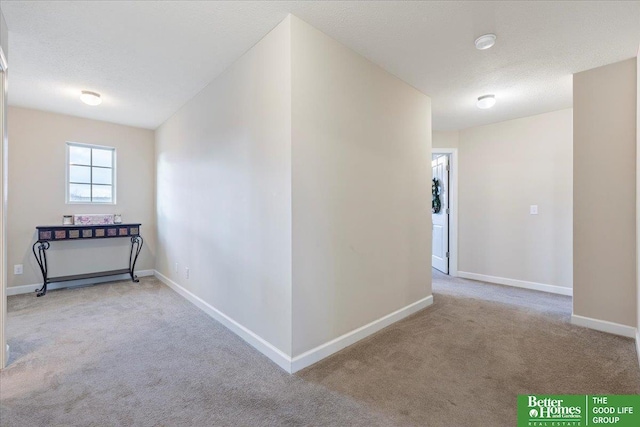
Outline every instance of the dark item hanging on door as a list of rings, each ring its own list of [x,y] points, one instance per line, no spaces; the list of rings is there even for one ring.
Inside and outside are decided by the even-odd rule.
[[[440,188],[440,183],[438,179],[433,177],[432,182],[432,211],[435,215],[436,214],[440,213],[441,209]]]

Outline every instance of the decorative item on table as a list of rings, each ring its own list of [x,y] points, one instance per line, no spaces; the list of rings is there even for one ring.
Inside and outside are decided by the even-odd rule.
[[[74,217],[74,225],[107,225],[114,224],[114,214],[75,214]]]
[[[114,224],[121,224],[122,222],[122,215],[120,214],[115,214],[114,217]]]
[[[63,215],[63,225],[73,225],[74,223],[74,219],[72,215]]]

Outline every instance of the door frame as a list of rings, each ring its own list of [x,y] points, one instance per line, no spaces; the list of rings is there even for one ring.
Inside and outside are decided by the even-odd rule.
[[[445,154],[449,156],[449,163],[450,167],[449,174],[449,207],[450,211],[449,220],[449,275],[453,277],[458,277],[458,148],[432,148],[432,156],[435,154]]]
[[[7,116],[7,82],[8,62],[0,45],[0,156],[0,370],[6,366],[8,357],[6,338],[6,318],[7,306],[6,287],[7,281],[6,226],[7,204],[7,193],[8,161],[7,163],[8,149]]]

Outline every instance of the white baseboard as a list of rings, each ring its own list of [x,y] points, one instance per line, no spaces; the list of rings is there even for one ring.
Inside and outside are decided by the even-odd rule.
[[[571,319],[571,323],[575,325],[592,329],[608,333],[631,338],[636,338],[636,328],[631,326],[624,325],[607,321],[595,319],[578,315],[572,314]]]
[[[572,296],[573,290],[570,288],[533,282],[519,280],[473,273],[461,271],[458,271],[458,277],[468,279],[504,285],[539,291],[563,295]]]
[[[307,367],[355,343],[408,316],[433,304],[433,296],[430,295],[422,299],[393,312],[370,323],[345,334],[315,348],[293,358],[292,361],[292,373]]]
[[[130,276],[127,274],[118,275],[87,279],[64,282],[50,283],[47,287],[47,291],[52,290],[103,283],[121,280],[129,280]],[[24,285],[9,287],[6,288],[6,295],[9,296],[24,294],[34,293],[35,290],[42,287],[42,283],[38,283],[39,284]],[[141,270],[136,272],[137,277],[154,276],[154,270]]]
[[[165,276],[156,270],[155,274],[157,278],[197,307],[229,329],[274,362],[288,373],[294,373],[317,362],[342,349],[420,310],[427,307],[433,303],[433,296],[429,296],[422,299],[341,336],[293,358],[280,350],[250,330],[229,317],[192,293]]]
[[[237,335],[266,356],[283,369],[291,374],[291,360],[290,356],[286,354],[250,330],[229,317],[186,289],[176,283],[156,270],[155,274],[157,278],[183,297]]]

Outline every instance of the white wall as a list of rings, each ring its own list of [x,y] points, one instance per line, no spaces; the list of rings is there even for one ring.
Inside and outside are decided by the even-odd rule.
[[[157,270],[191,295],[187,296],[217,318],[221,312],[227,325],[285,368],[297,369],[312,359],[293,362],[293,357],[418,301],[431,301],[429,204],[431,131],[429,98],[291,15],[156,131],[158,242]],[[184,267],[190,268],[191,278],[185,278]]]
[[[636,250],[637,259],[636,266],[636,273],[637,287],[636,291],[637,299],[637,332],[636,343],[638,351],[638,357],[640,362],[640,46],[636,60],[636,157],[637,159],[636,168]]]
[[[432,144],[433,148],[459,148],[459,141],[460,133],[458,130],[450,131],[438,131],[434,130],[432,133]]]
[[[156,133],[157,184],[159,247],[157,261],[158,271],[286,354],[291,353],[291,99],[290,24],[287,18],[263,39],[159,128]],[[190,268],[190,279],[185,278],[185,267]],[[179,273],[174,272],[176,262],[179,266]]]
[[[572,109],[553,112],[459,131],[459,242],[458,269],[461,276],[471,273],[468,277],[500,282],[519,281],[564,288],[572,288]],[[530,215],[530,205],[538,205],[539,215]]]
[[[431,103],[428,97],[302,21],[292,17],[292,56],[293,78],[292,108],[293,226],[293,356],[298,355],[397,310],[431,295],[431,238],[430,213]]]
[[[3,52],[8,61],[8,30],[6,22],[4,17],[1,11],[1,4],[0,7],[0,48]]]
[[[136,270],[152,269],[155,264],[155,206],[153,189],[155,172],[154,161],[154,132],[110,123],[16,107],[8,107],[10,160],[9,165],[8,232],[8,287],[41,283],[42,277],[31,251],[36,238],[35,227],[39,225],[62,224],[62,215],[78,213],[122,213],[124,222],[142,222],[141,232],[145,242]],[[111,146],[117,149],[117,205],[71,205],[65,203],[66,141]],[[130,242],[127,238],[102,240],[52,243],[48,255],[50,276],[54,276],[126,268],[128,264]],[[13,264],[24,264],[24,275],[13,275]]]
[[[574,111],[574,315],[635,327],[637,322],[636,301],[636,130],[637,79],[636,59],[631,59],[575,74],[573,79]]]

